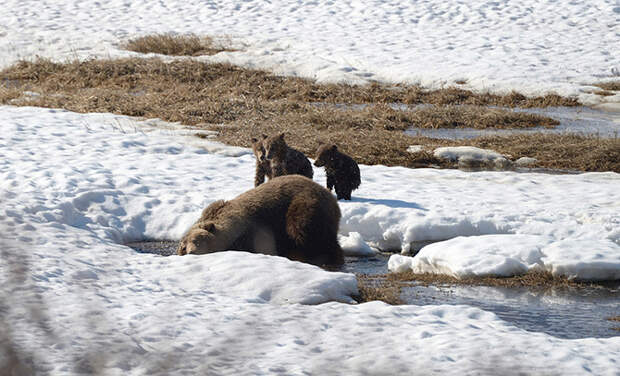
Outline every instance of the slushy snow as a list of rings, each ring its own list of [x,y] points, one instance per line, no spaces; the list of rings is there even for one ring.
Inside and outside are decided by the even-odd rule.
[[[106,114],[78,114],[62,110],[0,106],[0,369],[2,374],[103,374],[107,375],[180,374],[396,374],[413,373],[451,375],[498,374],[619,375],[620,337],[570,340],[522,330],[481,309],[467,306],[391,306],[378,302],[351,305],[358,284],[353,274],[332,272],[278,257],[231,251],[208,255],[164,257],[136,252],[122,243],[150,239],[179,239],[211,201],[233,198],[253,186],[254,158],[251,151],[190,136],[198,132],[179,125]],[[224,36],[239,50],[200,59],[271,69],[278,74],[308,77],[323,82],[367,83],[372,80],[417,83],[433,88],[464,81],[463,88],[500,93],[515,89],[531,96],[553,91],[587,102],[615,106],[620,98],[596,96],[590,83],[618,79],[619,6],[614,0],[562,3],[553,0],[444,2],[433,0],[411,2],[353,1],[334,2],[191,0],[146,1],[4,0],[0,12],[0,68],[38,55],[56,60],[137,56],[120,48],[122,41],[141,35],[166,32]],[[388,264],[404,268],[421,267],[458,275],[509,275],[540,268],[575,279],[618,279],[620,245],[620,174],[549,175],[534,173],[457,171],[361,165],[362,184],[350,202],[340,202],[342,213],[340,238],[348,253],[371,254],[373,247],[406,253],[425,247],[415,259],[395,254]],[[316,168],[314,181],[325,183],[324,171]]]

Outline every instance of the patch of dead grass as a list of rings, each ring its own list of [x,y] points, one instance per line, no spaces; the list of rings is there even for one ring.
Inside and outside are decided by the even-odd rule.
[[[550,128],[560,124],[560,122],[551,118],[534,114],[519,112],[515,112],[478,106],[449,106],[431,107],[423,108],[412,112],[412,122],[414,126],[421,128],[474,128],[478,129],[495,128],[525,128],[541,126]]]
[[[611,81],[610,82],[606,82],[596,83],[592,85],[608,91],[620,91],[620,81]]]
[[[413,283],[417,285],[445,287],[458,285],[473,286],[486,286],[508,288],[527,288],[533,290],[568,289],[617,288],[619,281],[588,282],[571,280],[565,277],[557,277],[546,271],[538,271],[524,274],[519,276],[505,277],[473,277],[459,279],[451,276],[440,274],[418,274],[410,272],[373,275],[357,274],[359,295],[355,298],[358,302],[381,301],[394,305],[405,304],[401,297],[401,288],[409,286]],[[620,321],[620,316],[607,318],[612,321]]]
[[[131,39],[121,45],[123,49],[141,53],[154,53],[173,56],[189,56],[212,55],[225,51],[232,51],[232,50],[216,44],[212,38],[207,36],[200,37],[194,34],[189,34],[177,35],[166,33],[168,34],[159,34],[149,35]]]
[[[356,301],[359,303],[363,303],[373,301],[381,301],[391,305],[400,305],[405,303],[400,297],[400,286],[397,284],[389,282],[382,278],[377,278],[370,275],[356,275],[358,282],[358,289],[359,295],[355,297]]]
[[[518,288],[520,287],[549,289],[566,288],[574,289],[583,288],[603,288],[617,285],[617,281],[609,281],[591,282],[571,280],[565,277],[553,276],[550,272],[544,271],[534,271],[521,275],[509,277],[480,277],[456,278],[448,275],[424,273],[425,274],[417,274],[412,272],[394,273],[390,273],[385,276],[386,280],[394,283],[409,282],[414,282],[424,285],[458,285],[481,286],[489,286],[511,288]]]
[[[20,88],[8,87],[4,87],[0,86],[0,103],[10,103],[15,100],[23,96],[24,95],[23,90],[19,89]]]
[[[231,145],[249,147],[252,136],[285,131],[288,144],[313,157],[320,141],[335,143],[360,163],[413,167],[456,167],[452,163],[435,158],[431,152],[410,153],[406,151],[409,145],[418,144],[429,150],[442,146],[468,145],[493,149],[502,154],[510,154],[514,159],[524,156],[536,158],[540,167],[594,171],[620,171],[620,140],[566,135],[543,135],[539,134],[452,141],[405,135],[403,131],[412,126],[432,127],[527,127],[535,125],[552,126],[557,122],[546,117],[484,107],[492,106],[576,105],[576,100],[551,95],[537,98],[527,98],[515,92],[505,96],[478,94],[456,88],[428,91],[416,86],[370,84],[366,86],[354,86],[339,84],[321,84],[298,78],[276,76],[265,71],[246,69],[226,64],[211,64],[190,60],[180,60],[166,63],[158,59],[132,58],[128,59],[76,61],[61,64],[42,59],[30,62],[22,61],[0,72],[0,83],[0,103],[65,109],[77,112],[105,112],[165,120],[218,131],[217,140]],[[429,104],[413,111],[403,111],[392,108],[395,103],[403,106]],[[40,96],[24,95],[24,91],[38,92]]]
[[[495,150],[505,155],[509,155],[515,160],[521,157],[532,157],[538,159],[537,166],[545,168],[590,171],[609,171],[620,172],[620,138],[603,139],[598,137],[569,134],[552,135],[548,134],[522,134],[518,135],[482,137],[466,141],[473,146]]]

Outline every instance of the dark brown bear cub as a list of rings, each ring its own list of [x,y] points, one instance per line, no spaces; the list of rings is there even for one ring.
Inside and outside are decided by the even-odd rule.
[[[277,255],[304,262],[332,267],[341,266],[344,261],[343,252],[337,240],[338,229],[341,215],[337,201],[330,192],[308,178],[297,175],[289,175],[275,178],[228,201],[218,200],[204,209],[200,219],[193,225],[183,237],[177,250],[178,255],[208,253],[230,250],[243,250],[258,253]]]
[[[326,144],[319,147],[317,151],[317,157],[315,162],[315,166],[320,167],[325,166],[327,180],[326,185],[330,192],[334,186],[338,199],[351,200],[351,193],[354,189],[358,188],[361,182],[360,177],[360,171],[358,165],[352,158],[345,154],[338,151],[337,146],[332,144]]]
[[[288,146],[284,139],[284,133],[269,137],[263,140],[263,145],[265,152],[265,158],[269,161],[273,177],[285,175],[296,174],[302,175],[312,179],[313,175],[312,165],[306,156],[301,152]]]

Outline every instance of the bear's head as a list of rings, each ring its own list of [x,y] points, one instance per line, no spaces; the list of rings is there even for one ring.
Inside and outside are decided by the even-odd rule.
[[[257,161],[261,162],[265,162],[266,160],[266,154],[265,149],[263,145],[263,141],[267,138],[267,136],[263,134],[261,139],[252,138],[251,140],[252,144],[252,148]]]
[[[266,138],[263,142],[266,158],[268,160],[276,159],[285,160],[288,147],[284,139],[284,133],[280,133],[280,134]]]
[[[218,229],[214,222],[203,222],[198,226],[190,230],[182,239],[177,249],[177,255],[194,254],[205,254],[225,250],[226,248],[222,238],[218,234]]]
[[[338,150],[336,145],[332,144],[324,144],[319,147],[317,151],[317,156],[314,165],[318,167],[323,167],[321,166],[329,165],[334,159]]]

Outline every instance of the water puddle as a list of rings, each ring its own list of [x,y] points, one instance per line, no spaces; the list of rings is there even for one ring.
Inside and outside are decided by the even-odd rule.
[[[534,332],[543,332],[561,338],[572,339],[594,337],[602,338],[620,336],[620,323],[607,318],[620,316],[620,283],[613,287],[591,287],[575,289],[551,289],[509,288],[482,286],[466,286],[448,285],[426,286],[412,283],[402,289],[401,297],[407,304],[418,305],[463,304],[477,307],[494,313],[504,320],[520,328]],[[342,271],[358,274],[379,275],[388,273],[387,266],[389,255],[380,254],[373,257],[365,258],[347,257]],[[175,254],[177,241],[150,241],[125,244],[141,253],[153,253],[166,256]]]
[[[486,129],[464,128],[442,128],[432,129],[412,127],[404,132],[409,135],[445,139],[467,139],[485,136],[540,133],[549,134],[564,134],[568,133],[605,138],[615,138],[620,137],[620,112],[615,107],[610,111],[582,106],[576,107],[570,107],[522,108],[509,108],[490,106],[487,108],[494,108],[517,112],[521,112],[541,115],[560,121],[560,125],[552,128],[540,127],[510,129],[490,128]],[[330,104],[318,102],[312,104],[321,107],[361,110],[370,105],[364,104]],[[431,106],[427,104],[417,105],[408,105],[393,103],[388,105],[393,109],[403,111],[413,111]]]
[[[620,113],[604,111],[586,107],[550,107],[546,108],[526,109],[512,109],[512,111],[536,114],[549,117],[560,121],[560,125],[553,128],[537,127],[522,129],[501,129],[447,128],[429,129],[411,128],[404,132],[412,136],[419,136],[446,139],[467,139],[485,136],[494,136],[541,133],[548,134],[564,134],[568,133],[605,138],[615,138],[620,137]]]

